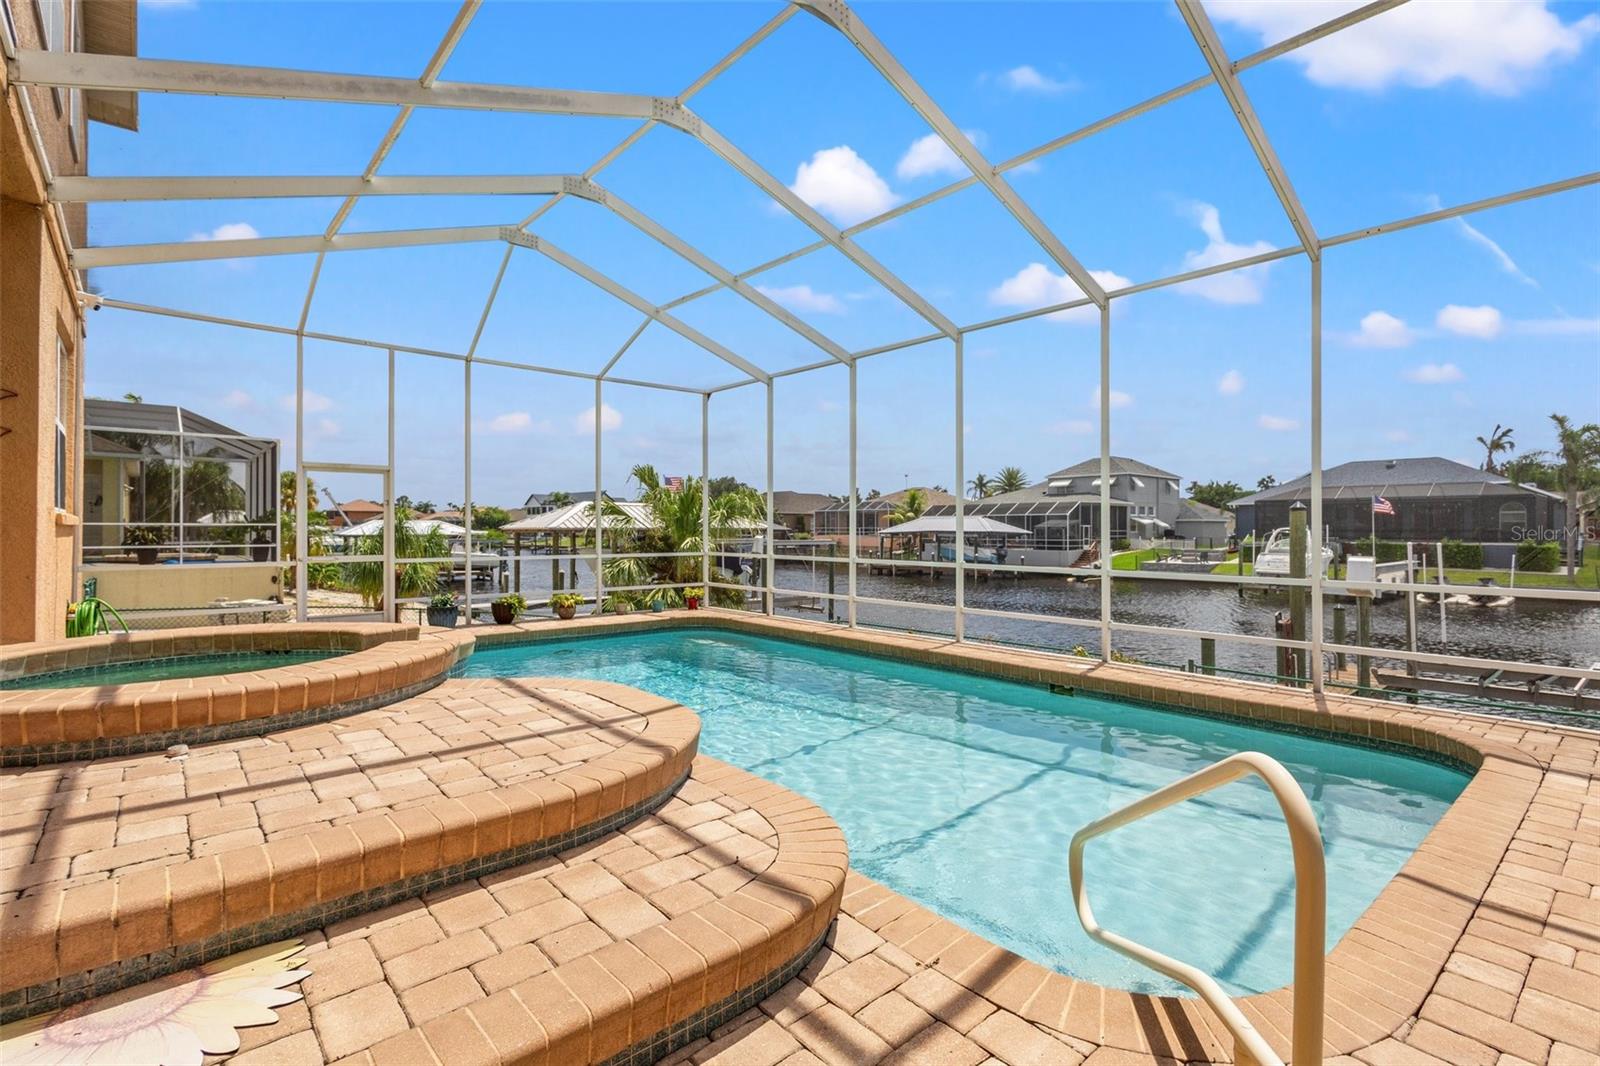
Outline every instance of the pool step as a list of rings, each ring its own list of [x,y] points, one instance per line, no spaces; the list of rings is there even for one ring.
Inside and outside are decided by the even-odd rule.
[[[242,1031],[243,1047],[270,1061],[419,1064],[650,1063],[699,1038],[778,991],[819,951],[841,904],[847,869],[847,851],[840,829],[814,804],[772,783],[702,755],[679,793],[655,813],[588,843],[309,933],[305,1001],[270,1026]]]
[[[574,680],[456,679],[416,697],[344,718],[267,735],[196,747],[179,759],[160,753],[4,772],[0,784],[5,836],[0,881],[5,920],[0,925],[0,1018],[24,1017],[292,934],[351,918],[422,893],[556,853],[635,821],[668,800],[687,776],[698,745],[699,718],[677,704],[618,685]]]

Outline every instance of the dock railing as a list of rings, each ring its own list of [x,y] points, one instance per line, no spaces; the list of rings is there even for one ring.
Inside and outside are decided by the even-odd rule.
[[[1263,753],[1242,751],[1156,791],[1081,828],[1071,840],[1070,875],[1074,902],[1081,925],[1092,939],[1194,990],[1216,1013],[1234,1038],[1237,1066],[1283,1066],[1283,1061],[1211,975],[1188,963],[1173,958],[1099,926],[1091,908],[1083,874],[1083,855],[1089,841],[1161,810],[1252,774],[1261,778],[1273,792],[1289,830],[1295,873],[1295,898],[1292,1060],[1294,1066],[1320,1066],[1322,1058],[1325,970],[1325,864],[1319,827],[1309,802],[1300,786],[1280,763]]]

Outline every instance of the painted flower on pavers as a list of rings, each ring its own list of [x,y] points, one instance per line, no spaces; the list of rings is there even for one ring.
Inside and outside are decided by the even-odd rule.
[[[0,1026],[0,1061],[10,1066],[146,1066],[200,1066],[206,1054],[228,1054],[239,1048],[238,1028],[275,1023],[279,1019],[275,1009],[301,999],[301,992],[286,987],[303,979],[310,971],[297,968],[304,960],[299,939],[262,946],[50,1013]]]

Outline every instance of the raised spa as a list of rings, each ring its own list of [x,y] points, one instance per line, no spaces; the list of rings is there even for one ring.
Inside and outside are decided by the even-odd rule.
[[[118,685],[142,682],[204,677],[241,672],[251,672],[323,660],[342,653],[334,651],[287,650],[277,651],[177,656],[167,658],[134,660],[66,670],[24,675],[0,682],[0,689],[36,689]]]
[[[964,926],[1043,965],[1103,985],[1161,993],[1177,991],[1142,967],[1092,943],[1082,932],[1070,904],[1067,843],[1080,826],[1152,790],[1241,749],[1265,752],[1285,764],[1310,796],[1327,845],[1329,948],[1367,908],[1469,781],[1466,772],[1388,751],[1251,727],[1177,711],[1049,690],[776,640],[701,629],[648,634],[578,638],[480,650],[464,664],[469,676],[566,675],[617,681],[674,699],[702,714],[701,750],[799,791],[822,805],[847,833],[853,866]],[[1090,845],[1086,878],[1103,925],[1211,971],[1234,993],[1266,991],[1291,978],[1293,885],[1288,838],[1276,805],[1265,788],[1241,782],[1137,823]]]

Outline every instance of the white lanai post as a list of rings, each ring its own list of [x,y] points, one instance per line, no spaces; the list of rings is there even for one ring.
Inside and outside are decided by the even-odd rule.
[[[604,609],[603,545],[602,482],[602,435],[603,413],[602,400],[603,378],[597,377],[595,381],[595,392],[593,413],[594,419],[594,494],[592,506],[592,515],[594,523],[596,595],[595,614],[602,616]]]
[[[1100,534],[1099,539],[1101,660],[1109,663],[1111,654],[1111,532],[1110,455],[1111,440],[1110,421],[1110,376],[1111,368],[1110,345],[1110,300],[1100,310],[1100,390],[1099,403],[1100,425]]]
[[[1322,479],[1322,363],[1321,338],[1322,258],[1311,258],[1311,363],[1310,402],[1311,448],[1309,546],[1312,564],[1307,570],[1311,580],[1310,600],[1311,650],[1310,677],[1314,693],[1322,693],[1325,687],[1323,653],[1324,634],[1323,595],[1324,568],[1322,553],[1324,543]]]
[[[766,520],[764,574],[765,596],[765,612],[768,616],[775,614],[774,573],[774,433],[774,386],[770,377],[766,383]]]
[[[305,383],[303,334],[296,334],[295,444],[296,451],[295,530],[296,620],[304,623],[308,617],[308,499],[305,470],[304,401]]]
[[[464,363],[464,415],[463,422],[464,444],[464,525],[465,531],[464,544],[465,558],[464,591],[465,611],[469,627],[473,618],[473,581],[474,577],[473,544],[472,435],[472,363],[470,356]]]
[[[966,569],[965,564],[964,515],[964,336],[959,330],[954,337],[955,468],[955,500],[954,519],[956,544],[954,557],[956,582],[954,601],[954,639],[959,642],[964,640],[964,609]]]
[[[857,573],[858,551],[857,532],[858,498],[859,494],[857,456],[857,361],[852,361],[848,366],[849,475],[847,521],[848,526],[847,556],[849,569],[847,585],[847,620],[850,628],[857,627]]]
[[[397,593],[395,545],[394,469],[395,463],[395,354],[392,348],[387,353],[388,384],[387,397],[387,443],[385,485],[385,507],[386,517],[383,534],[383,590],[386,618],[390,621],[399,621],[399,606],[396,600]]]
[[[701,563],[702,586],[706,605],[710,605],[712,600],[710,560],[711,556],[709,506],[709,409],[711,392],[702,393],[701,485],[701,538],[702,544]]]

